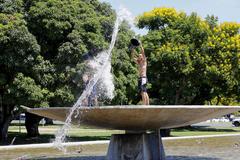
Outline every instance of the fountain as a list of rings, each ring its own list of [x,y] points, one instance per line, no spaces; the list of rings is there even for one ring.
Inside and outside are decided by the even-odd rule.
[[[107,159],[112,160],[123,160],[127,159],[142,160],[147,160],[151,159],[156,160],[165,160],[165,155],[161,137],[159,133],[160,129],[174,128],[189,125],[234,112],[239,111],[240,107],[218,106],[167,106],[151,105],[147,106],[143,105],[118,106],[86,107],[82,107],[82,101],[88,96],[89,96],[94,86],[104,73],[105,68],[109,67],[111,56],[111,52],[115,43],[118,31],[118,27],[125,17],[129,16],[126,12],[126,10],[122,10],[118,15],[114,28],[112,39],[109,49],[100,54],[100,62],[101,64],[98,69],[82,94],[73,107],[33,108],[35,109],[26,108],[26,111],[41,116],[65,122],[64,126],[60,129],[56,135],[55,145],[60,149],[64,150],[64,147],[61,145],[72,123],[73,124],[82,124],[100,128],[126,130],[126,134],[118,135],[112,135],[107,155]]]
[[[114,160],[132,158],[137,160],[140,159],[149,159],[164,160],[164,152],[160,134],[158,133],[159,129],[177,128],[178,127],[185,126],[200,122],[216,117],[235,112],[240,110],[240,106],[181,106],[171,105],[167,106],[153,105],[146,106],[142,105],[129,105],[127,106],[113,106],[91,107],[93,108],[85,107],[78,108],[78,110],[81,114],[72,117],[72,124],[79,124],[79,120],[82,125],[86,125],[94,127],[112,129],[127,130],[127,134],[117,135],[112,135],[107,156],[109,160]],[[60,121],[65,121],[71,107],[54,107],[52,108],[43,108],[27,109],[28,112]],[[151,133],[147,133],[147,131],[154,131]]]

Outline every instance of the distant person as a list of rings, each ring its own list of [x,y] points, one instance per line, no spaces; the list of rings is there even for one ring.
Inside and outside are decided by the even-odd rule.
[[[82,105],[85,106],[91,107],[96,106],[98,106],[97,92],[96,83],[93,87],[90,95],[87,95],[87,98],[83,100],[83,101]],[[85,90],[90,80],[90,76],[88,75],[91,73],[84,73],[82,78],[84,83],[84,88]]]
[[[146,76],[147,68],[147,59],[145,55],[144,49],[142,45],[136,39],[132,39],[131,42],[132,44],[136,46],[140,46],[141,51],[140,52],[138,55],[134,48],[131,49],[131,54],[133,59],[138,66],[139,75],[138,86],[141,96],[142,97],[143,105],[149,105],[149,97],[147,91],[147,74]],[[135,44],[134,43],[132,40],[134,40],[136,41]]]

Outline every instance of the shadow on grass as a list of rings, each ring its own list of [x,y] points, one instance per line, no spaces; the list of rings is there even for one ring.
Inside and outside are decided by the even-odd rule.
[[[48,143],[52,142],[55,138],[56,137],[52,134],[43,134],[38,137],[31,138],[27,137],[26,133],[22,133],[10,132],[8,134],[8,144],[12,144],[10,143],[14,140],[13,144],[15,145],[20,144],[27,144],[44,143]],[[83,136],[79,137],[71,136],[72,137],[67,137],[66,141],[69,142],[84,141],[88,141],[105,140],[109,140],[111,136]]]
[[[182,132],[187,131],[185,132],[189,131],[204,132],[239,132],[239,131],[232,129],[216,128],[211,128],[207,126],[187,126],[189,127],[184,127],[173,129],[173,131],[178,132]]]
[[[167,155],[166,160],[220,160],[220,158],[205,157],[201,156],[168,156]]]
[[[27,137],[26,133],[22,133],[10,132],[8,134],[8,144],[11,144],[12,141],[14,145],[21,144],[25,144],[44,143],[49,143],[53,141],[55,137],[53,134],[43,134],[38,137],[32,138]],[[187,126],[189,127],[185,127],[174,129],[172,129],[172,131],[177,132],[216,132],[216,134],[222,132],[224,132],[235,133],[240,131],[232,129],[216,128],[212,128],[205,126]],[[95,136],[84,136],[78,135],[80,136],[75,136],[67,137],[67,142],[84,141],[106,140],[109,140],[111,136],[110,135],[104,136],[99,135]]]
[[[82,157],[73,157],[59,158],[61,157],[55,158],[48,158],[50,157],[38,158],[34,160],[47,160],[45,159],[52,160],[104,160],[107,158],[104,156],[86,156]],[[199,156],[197,157],[193,156],[168,156],[167,155],[166,160],[221,160],[218,158],[205,157]]]
[[[44,124],[45,125],[39,124],[39,127],[47,127],[54,128],[58,128],[63,126],[63,124],[59,123],[60,124],[55,123],[53,124],[48,125]],[[20,127],[18,126],[25,127],[24,121],[23,120],[20,124],[18,121],[15,121],[11,123],[10,126],[17,126]],[[96,129],[96,127],[86,126],[87,125],[82,125],[79,127],[77,128],[84,129]]]
[[[23,121],[22,120],[20,124],[18,121],[14,121],[9,125],[12,126],[19,126],[24,127],[25,126],[25,122]],[[59,127],[57,126],[61,126],[64,124],[52,124],[48,125],[44,124],[44,125],[43,124],[39,124],[39,128],[40,127],[43,125],[44,126],[50,126],[55,127],[53,126]]]

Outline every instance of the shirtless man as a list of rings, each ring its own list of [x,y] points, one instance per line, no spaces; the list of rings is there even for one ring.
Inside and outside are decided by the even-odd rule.
[[[133,48],[131,53],[132,55],[133,60],[134,58],[135,64],[136,62],[138,66],[139,76],[138,85],[141,95],[143,103],[143,105],[149,105],[149,97],[147,91],[146,84],[147,86],[147,78],[146,74],[147,70],[147,60],[145,54],[144,49],[140,43],[140,47],[141,49],[140,54],[137,55],[136,51]]]

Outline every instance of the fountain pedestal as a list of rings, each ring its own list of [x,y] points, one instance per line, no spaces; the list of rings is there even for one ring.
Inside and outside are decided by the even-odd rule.
[[[165,155],[163,146],[161,136],[159,131],[158,131],[154,133],[135,133],[119,134],[115,134],[111,136],[110,144],[108,150],[107,156],[107,160],[165,160]]]

